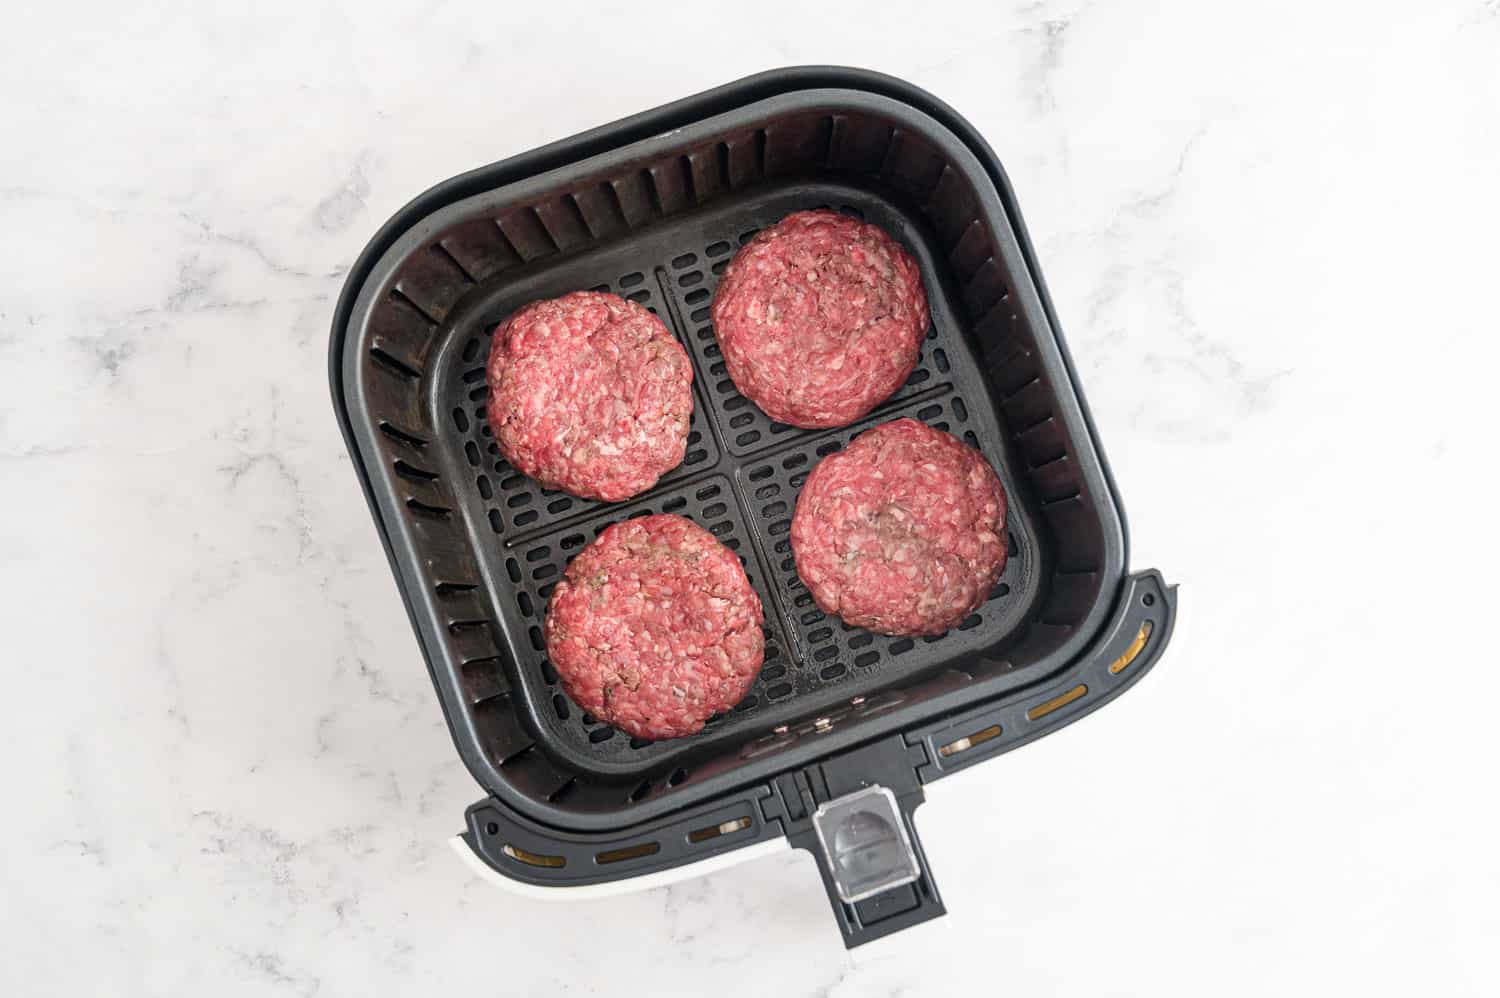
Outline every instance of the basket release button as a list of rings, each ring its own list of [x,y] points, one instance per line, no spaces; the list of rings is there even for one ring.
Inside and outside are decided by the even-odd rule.
[[[854,904],[896,887],[916,881],[920,875],[920,868],[905,821],[892,791],[877,784],[821,804],[813,815],[813,825],[839,897],[847,903]]]

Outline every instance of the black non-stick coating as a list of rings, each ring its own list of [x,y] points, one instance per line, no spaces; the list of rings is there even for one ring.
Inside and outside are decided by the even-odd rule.
[[[969,125],[930,95],[876,73],[811,68],[753,78],[455,177],[416,199],[378,233],[352,270],[336,312],[331,352],[335,407],[456,744],[470,771],[497,803],[560,829],[617,830],[735,792],[765,778],[1049,679],[1089,647],[1108,616],[1126,562],[1124,520],[1016,207],[997,160]],[[870,422],[907,413],[973,437],[996,466],[1010,494],[1014,558],[998,590],[973,620],[932,641],[881,638],[819,619],[787,563],[786,526],[796,489],[821,448],[846,444],[851,430],[812,435],[773,425],[723,383],[706,312],[717,273],[744,235],[797,209],[825,205],[858,213],[892,231],[919,257],[932,301],[935,329],[913,381]],[[536,636],[547,590],[572,554],[611,517],[673,507],[735,542],[767,607],[773,656],[746,706],[693,737],[646,747],[582,719],[553,684]],[[636,503],[604,508],[538,490],[500,466],[483,425],[485,333],[507,314],[528,301],[592,286],[646,298],[690,347],[698,380],[694,435],[685,466]]]
[[[976,358],[959,331],[956,307],[922,225],[876,191],[829,181],[793,181],[716,203],[711,209],[670,219],[623,245],[565,260],[528,278],[476,289],[448,324],[425,386],[439,473],[453,485],[501,635],[515,666],[512,688],[546,751],[579,770],[641,778],[710,743],[745,738],[879,689],[897,676],[913,676],[1001,642],[1024,616],[1037,594],[1037,535],[1024,502],[1010,503],[1007,568],[984,606],[953,630],[936,638],[891,638],[848,626],[818,610],[795,571],[789,544],[790,520],[800,486],[819,459],[838,450],[863,429],[906,415],[952,433],[984,451],[1012,497],[1017,494],[1000,428]],[[654,743],[633,739],[597,721],[569,701],[547,659],[542,630],[546,601],[567,563],[608,525],[628,517],[664,512],[688,516],[737,552],[766,609],[766,663],[746,699],[696,737]],[[915,254],[922,266],[933,320],[918,366],[905,385],[873,414],[850,428],[809,431],[775,423],[736,391],[724,370],[708,313],[713,289],[735,250],[758,230],[798,209],[831,207],[882,226]],[[610,291],[641,303],[662,318],[688,349],[694,368],[695,404],[686,459],[647,494],[625,503],[597,503],[542,489],[502,459],[485,418],[485,364],[490,334],[498,322],[525,302],[585,288]]]

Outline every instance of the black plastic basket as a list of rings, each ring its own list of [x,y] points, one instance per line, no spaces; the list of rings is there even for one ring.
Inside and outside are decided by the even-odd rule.
[[[420,196],[381,229],[353,267],[334,314],[330,364],[335,408],[462,758],[489,796],[469,809],[465,842],[493,870],[529,885],[566,887],[639,877],[782,836],[816,854],[847,944],[852,946],[943,912],[910,820],[926,782],[1050,732],[1107,702],[1151,667],[1171,635],[1176,594],[1154,571],[1127,576],[1125,520],[1008,184],[991,150],[958,115],[926,93],[891,78],[851,69],[801,68],[762,74],[457,177]],[[546,599],[569,559],[611,522],[654,511],[690,516],[738,552],[766,607],[767,662],[746,700],[692,738],[653,743],[632,739],[583,713],[563,695],[540,636]],[[905,414],[950,431],[984,450],[1011,496],[1007,571],[980,610],[945,636],[914,640],[878,636],[821,614],[794,573],[787,534],[798,488],[815,462],[867,427]],[[830,207],[882,225],[918,257],[929,292],[934,325],[909,382],[865,421],[843,430],[806,431],[771,422],[728,382],[708,317],[712,290],[734,250],[756,231],[796,209]],[[643,497],[621,504],[598,504],[540,488],[501,459],[484,418],[487,340],[497,322],[522,303],[583,288],[615,291],[654,310],[687,346],[695,368],[695,406],[686,460]],[[875,829],[874,839],[844,841],[848,829]]]

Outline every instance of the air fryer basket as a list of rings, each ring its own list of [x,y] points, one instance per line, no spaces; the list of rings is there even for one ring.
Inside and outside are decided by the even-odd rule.
[[[855,70],[799,69],[758,76],[451,180],[413,201],[376,236],[351,273],[335,317],[330,367],[337,410],[461,755],[490,797],[469,810],[467,842],[498,873],[537,885],[581,885],[638,876],[783,835],[818,855],[846,940],[851,946],[943,911],[909,820],[926,781],[1036,737],[1097,707],[1144,673],[1169,638],[1176,595],[1154,572],[1127,578],[1124,520],[1007,185],[990,150],[950,109],[901,82]],[[568,560],[613,521],[653,512],[678,512],[705,526],[738,553],[767,610],[767,662],[746,700],[692,738],[653,743],[630,738],[583,713],[563,695],[540,638],[545,602]],[[798,488],[813,465],[864,429],[906,415],[958,434],[985,452],[1011,496],[1008,568],[982,608],[943,637],[914,640],[878,636],[821,614],[793,570],[787,531]],[[772,422],[733,389],[718,353],[707,308],[719,276],[738,245],[791,211],[827,206],[882,225],[917,256],[928,286],[934,324],[909,382],[869,418],[847,429],[808,432]],[[690,350],[696,402],[686,460],[648,493],[624,504],[600,504],[541,489],[502,459],[484,418],[487,339],[497,322],[522,303],[590,286],[637,300],[659,315]],[[816,832],[844,797],[876,785],[891,792],[858,797],[900,828],[916,878],[852,902],[837,859],[818,849]]]

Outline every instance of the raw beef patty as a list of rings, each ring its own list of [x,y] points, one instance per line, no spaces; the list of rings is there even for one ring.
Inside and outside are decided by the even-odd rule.
[[[487,367],[490,394],[486,411],[500,451],[515,468],[546,486],[585,498],[618,501],[643,492],[684,458],[692,408],[690,363],[684,349],[655,315],[641,306],[611,294],[585,291],[525,305],[494,331]]]
[[[1001,483],[982,454],[953,436],[911,419],[898,419],[865,432],[841,452],[823,459],[810,474],[797,501],[791,532],[796,569],[820,608],[851,624],[889,635],[933,635],[957,625],[984,602],[1003,570],[1007,553],[1004,525],[1008,505]]]
[[[897,390],[914,370],[929,323],[927,298],[917,262],[882,229],[830,210],[798,212],[754,236],[733,258],[715,294],[711,313],[727,372],[739,391],[775,421],[806,428],[845,426],[864,415]]]
[[[632,736],[656,740],[698,733],[708,718],[737,704],[744,696],[764,662],[763,607],[736,554],[696,523],[676,515],[652,515],[612,525],[572,560],[551,597],[545,620],[546,648],[568,694],[582,709]]]

